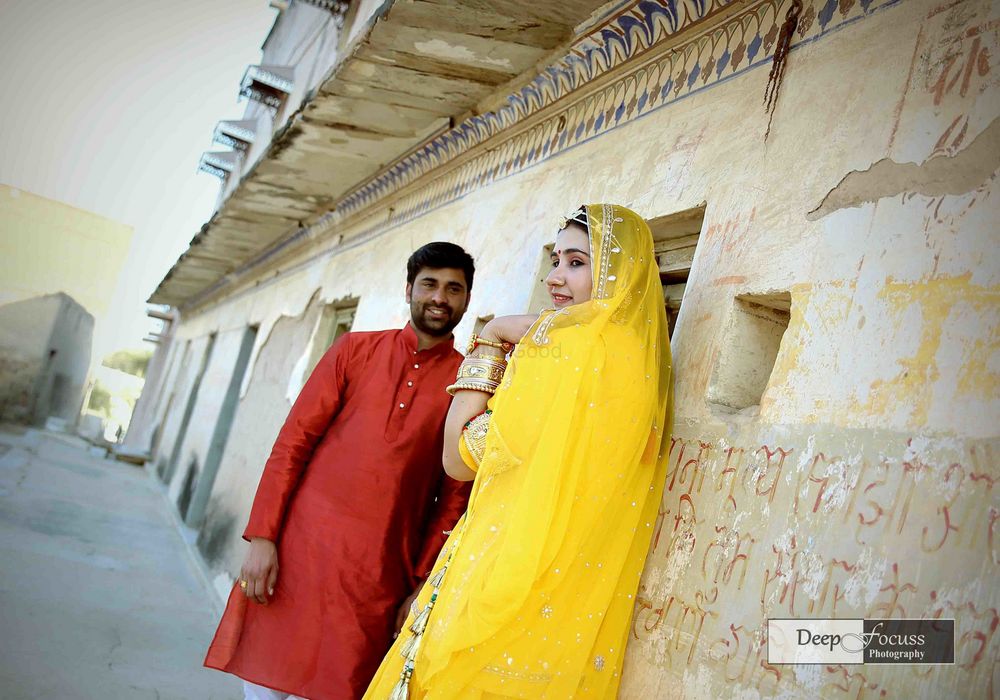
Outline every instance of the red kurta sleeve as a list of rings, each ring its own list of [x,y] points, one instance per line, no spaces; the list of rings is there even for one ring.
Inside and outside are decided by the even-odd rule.
[[[430,572],[447,537],[444,532],[451,530],[466,510],[473,481],[461,482],[444,475],[440,485],[436,504],[425,529],[423,548],[413,571],[418,583],[422,582]]]
[[[280,532],[287,504],[316,446],[341,408],[343,394],[346,387],[346,371],[350,358],[350,332],[335,342],[320,360],[295,401],[277,437],[260,479],[247,526],[243,534],[244,540],[258,537],[276,541]]]

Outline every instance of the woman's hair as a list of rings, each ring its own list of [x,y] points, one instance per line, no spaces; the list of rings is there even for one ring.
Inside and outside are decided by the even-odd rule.
[[[466,279],[468,293],[472,291],[475,268],[473,258],[461,247],[455,244],[446,242],[432,242],[421,247],[414,251],[407,262],[407,283],[412,284],[420,271],[424,268],[439,269],[448,268],[459,269],[463,271]]]

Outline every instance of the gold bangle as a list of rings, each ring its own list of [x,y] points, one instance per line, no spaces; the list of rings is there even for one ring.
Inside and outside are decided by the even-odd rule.
[[[479,391],[490,394],[495,394],[498,387],[498,383],[481,380],[475,380],[465,379],[445,388],[448,393],[453,396],[459,390],[465,389]]]
[[[496,358],[466,358],[460,365],[455,381],[482,379],[497,383],[501,381],[507,365],[506,361]]]
[[[461,362],[454,384],[445,389],[452,397],[458,389],[478,390],[492,395],[498,387],[507,366],[506,360],[494,357],[467,357]]]
[[[501,350],[507,355],[513,350],[514,345],[510,343],[501,341],[495,341],[484,338],[473,333],[466,348],[466,355],[470,354],[480,345],[491,347]]]

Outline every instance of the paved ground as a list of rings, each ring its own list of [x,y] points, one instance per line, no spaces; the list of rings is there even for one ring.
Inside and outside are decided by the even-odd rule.
[[[220,700],[241,698],[239,680],[200,667],[217,618],[212,596],[198,576],[155,480],[140,468],[90,454],[84,442],[67,436],[0,427],[0,698],[7,700],[40,700],[173,699]]]

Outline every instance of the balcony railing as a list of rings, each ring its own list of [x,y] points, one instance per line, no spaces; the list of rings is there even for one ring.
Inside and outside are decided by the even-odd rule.
[[[241,82],[239,96],[257,102],[275,110],[280,109],[288,95],[292,92],[294,85],[294,66],[252,65],[247,68]]]

